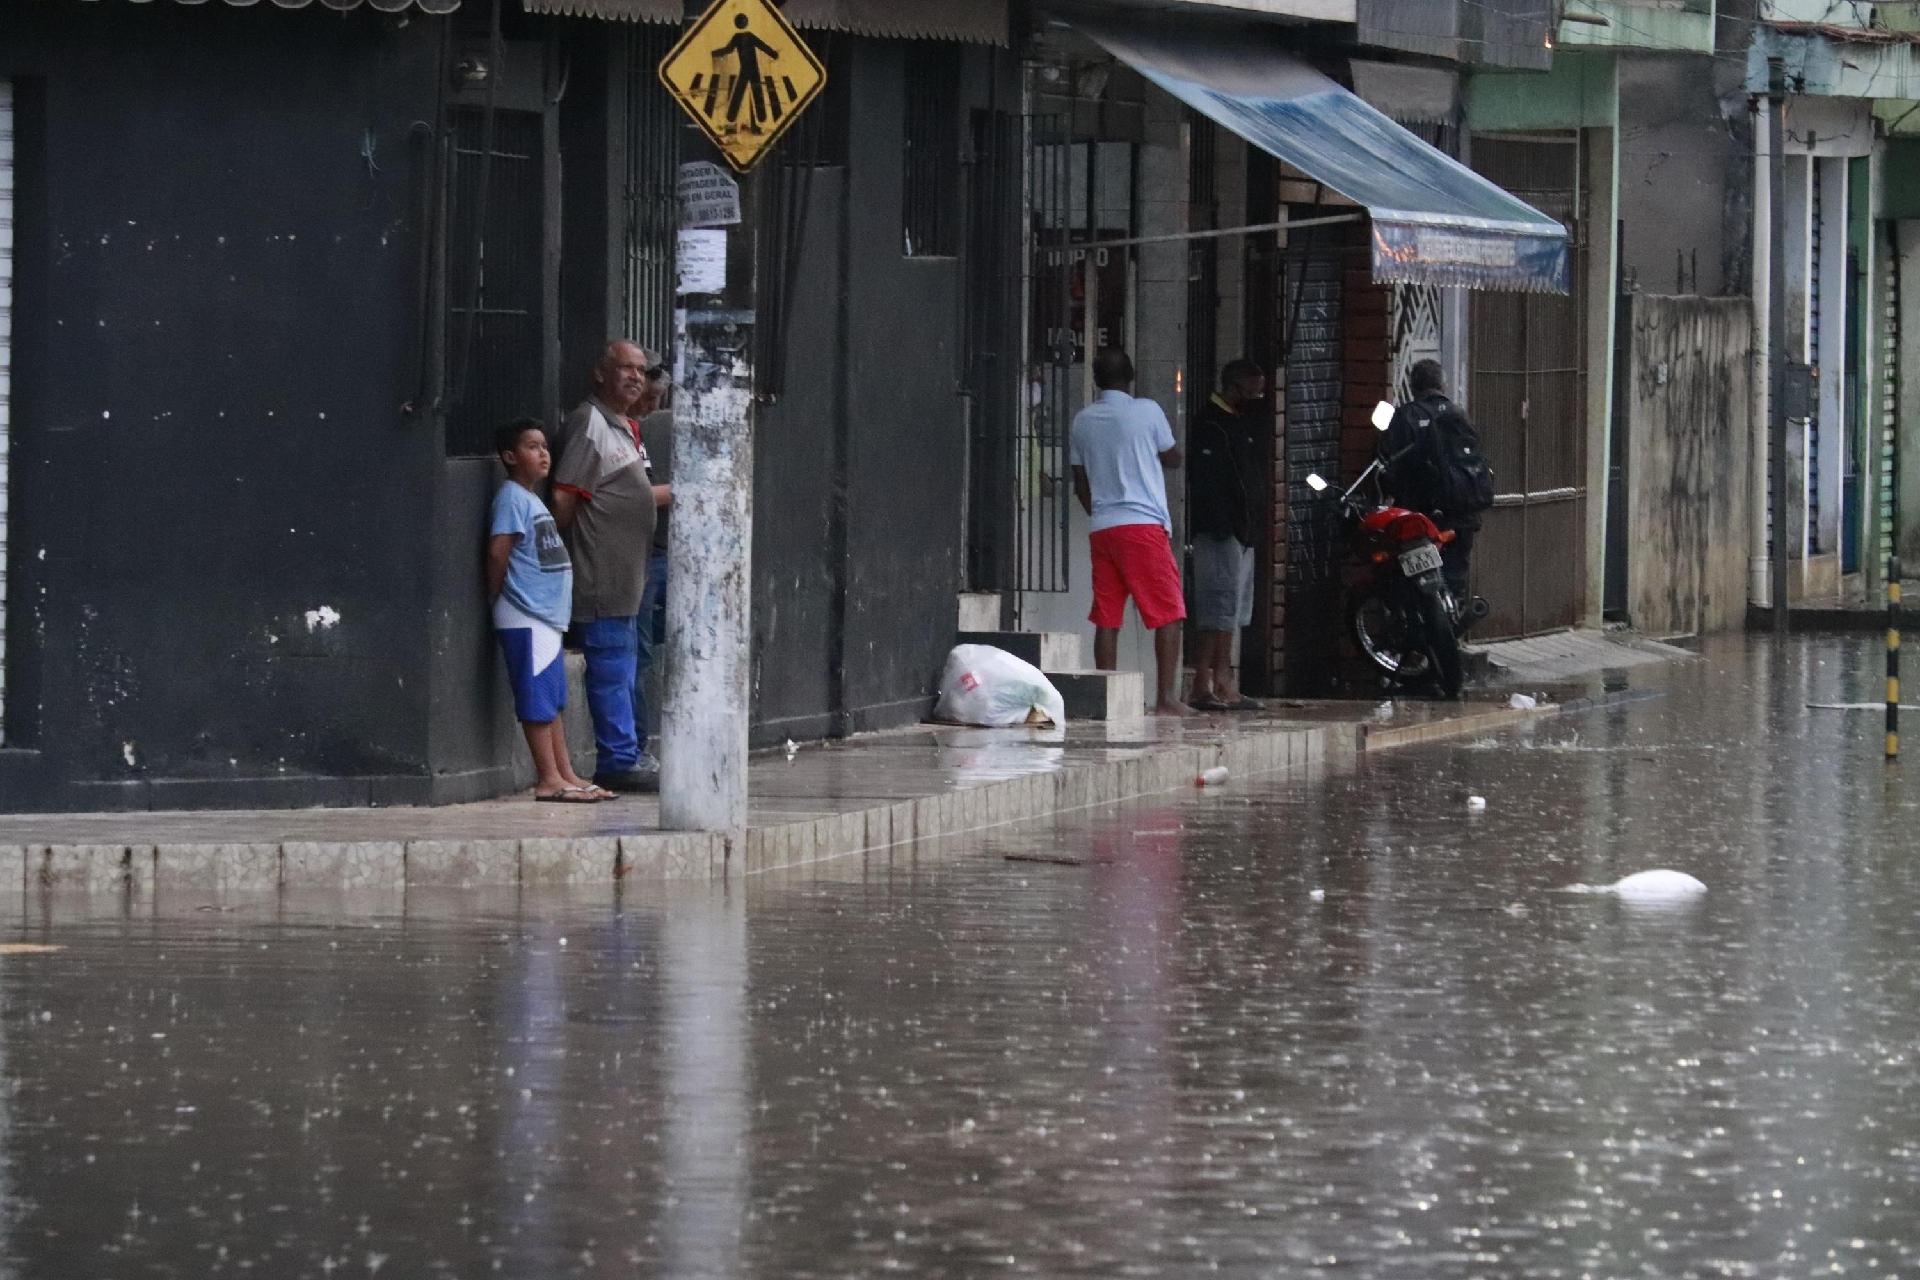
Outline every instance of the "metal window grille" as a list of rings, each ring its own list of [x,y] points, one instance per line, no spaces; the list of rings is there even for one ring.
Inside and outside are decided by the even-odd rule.
[[[625,239],[624,306],[625,334],[655,350],[665,352],[671,341],[676,238],[676,173],[679,118],[671,99],[658,82],[656,68],[679,33],[671,26],[643,25],[626,32],[627,47],[623,150],[625,159]]]
[[[906,105],[903,198],[903,254],[909,257],[951,257],[959,254],[960,222],[958,182],[960,172],[957,50],[940,42],[915,45],[908,53],[905,74]]]
[[[541,116],[536,112],[500,110],[495,113],[492,162],[484,193],[481,188],[486,112],[462,107],[452,114],[453,145],[449,176],[450,214],[447,279],[449,395],[446,450],[453,456],[488,455],[494,427],[515,417],[543,415],[542,294],[544,197]]]

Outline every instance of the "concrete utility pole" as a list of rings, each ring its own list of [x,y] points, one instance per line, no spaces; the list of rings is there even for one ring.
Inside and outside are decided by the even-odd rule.
[[[1770,339],[1769,403],[1770,503],[1772,511],[1771,600],[1774,633],[1784,635],[1788,627],[1788,536],[1791,525],[1788,503],[1786,371],[1787,351],[1785,246],[1784,241],[1784,132],[1785,72],[1782,58],[1768,58],[1768,91],[1770,252],[1768,275]]]
[[[736,220],[722,226],[683,227],[679,232],[674,344],[680,383],[675,394],[672,470],[674,497],[667,608],[667,680],[662,722],[661,823],[663,829],[743,833],[746,827],[750,664],[749,602],[752,531],[755,290],[755,221],[750,190],[742,190]],[[682,129],[681,163],[707,173],[724,158],[691,123]],[[691,24],[708,6],[708,0],[686,0],[685,19]]]

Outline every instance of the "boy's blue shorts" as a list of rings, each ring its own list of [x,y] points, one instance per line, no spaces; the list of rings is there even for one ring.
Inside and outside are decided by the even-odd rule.
[[[567,683],[562,648],[562,633],[551,626],[520,611],[503,598],[495,602],[494,621],[514,697],[517,720],[531,724],[551,724],[565,707]]]

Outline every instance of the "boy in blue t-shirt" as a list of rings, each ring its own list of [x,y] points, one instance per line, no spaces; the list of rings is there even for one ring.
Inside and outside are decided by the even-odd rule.
[[[496,494],[492,507],[485,577],[496,633],[505,658],[516,707],[536,769],[535,800],[564,803],[592,803],[616,797],[577,776],[571,766],[561,716],[567,694],[561,640],[572,611],[572,565],[553,518],[534,491],[551,470],[551,458],[541,422],[523,418],[496,431],[494,445],[509,478]]]

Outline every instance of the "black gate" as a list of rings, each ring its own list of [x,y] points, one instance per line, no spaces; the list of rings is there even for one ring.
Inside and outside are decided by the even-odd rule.
[[[1342,477],[1340,442],[1345,385],[1342,322],[1344,282],[1351,255],[1334,241],[1341,228],[1331,228],[1307,239],[1306,247],[1291,247],[1283,259],[1281,307],[1284,378],[1284,468],[1287,518],[1284,590],[1286,625],[1283,630],[1285,683],[1290,691],[1323,691],[1330,685],[1338,658],[1340,601],[1339,567],[1343,537],[1338,505],[1321,499],[1307,484],[1307,476]]]
[[[970,410],[967,526],[967,583],[972,590],[1017,590],[1021,560],[1018,538],[1021,475],[1017,450],[1029,399],[1022,358],[1022,163],[1024,151],[1021,117],[1005,111],[981,110],[973,112],[966,275],[963,293],[965,316],[964,386]]]

